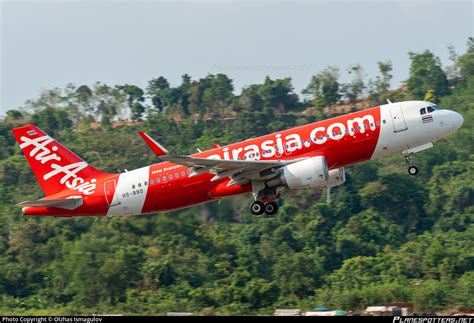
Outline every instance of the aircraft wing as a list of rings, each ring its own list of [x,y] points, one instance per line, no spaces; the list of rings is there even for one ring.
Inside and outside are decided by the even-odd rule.
[[[289,160],[273,160],[269,161],[255,160],[226,160],[202,158],[187,156],[173,154],[169,152],[145,133],[140,130],[139,134],[161,160],[168,161],[176,164],[190,167],[194,171],[189,175],[192,177],[204,173],[216,174],[210,181],[218,180],[227,177],[232,178],[228,185],[229,186],[236,184],[245,184],[252,180],[262,180],[273,176],[276,170],[286,165],[301,159]]]
[[[53,207],[65,209],[72,210],[82,205],[83,201],[81,196],[72,196],[65,199],[43,199],[39,200],[29,201],[22,202],[17,204],[18,206],[27,207]]]

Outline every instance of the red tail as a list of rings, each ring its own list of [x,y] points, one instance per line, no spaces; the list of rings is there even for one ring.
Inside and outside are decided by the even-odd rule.
[[[96,186],[96,178],[103,173],[94,168],[42,131],[35,125],[32,124],[13,129],[12,131],[45,194],[50,195],[54,194],[66,189],[71,189],[86,195],[94,194]]]

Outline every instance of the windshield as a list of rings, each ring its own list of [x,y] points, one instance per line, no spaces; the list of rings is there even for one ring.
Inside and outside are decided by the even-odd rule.
[[[431,105],[433,106],[428,106],[427,109],[428,113],[430,113],[436,110],[437,106],[435,105]]]

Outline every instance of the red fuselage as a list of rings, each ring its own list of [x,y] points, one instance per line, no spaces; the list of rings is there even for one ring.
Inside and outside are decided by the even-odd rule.
[[[230,178],[224,178],[211,183],[212,174],[206,173],[189,178],[189,167],[163,162],[120,174],[111,174],[101,173],[94,176],[95,188],[82,195],[84,204],[73,210],[69,210],[52,207],[25,207],[22,212],[26,215],[54,215],[58,216],[95,215],[121,215],[146,214],[179,209],[226,197],[251,192],[252,184],[226,186]],[[373,156],[378,140],[381,127],[385,126],[381,119],[380,106],[369,109],[301,126],[202,152],[192,155],[194,157],[219,159],[262,160],[285,160],[308,157],[325,156],[329,170],[368,160]],[[66,189],[48,196],[47,199],[60,199],[78,194],[77,189]],[[35,147],[24,148],[25,155]],[[49,167],[48,160],[42,167]]]

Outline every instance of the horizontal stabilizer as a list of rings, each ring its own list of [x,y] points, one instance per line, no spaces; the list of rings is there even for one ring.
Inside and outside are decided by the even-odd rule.
[[[41,200],[27,201],[16,204],[22,207],[52,207],[66,209],[71,210],[75,209],[83,204],[82,196],[72,196],[65,199],[55,200]]]

